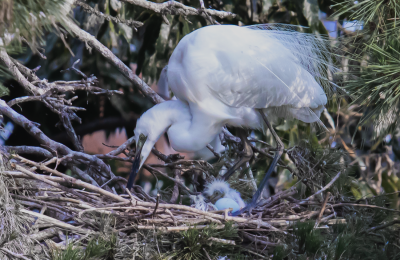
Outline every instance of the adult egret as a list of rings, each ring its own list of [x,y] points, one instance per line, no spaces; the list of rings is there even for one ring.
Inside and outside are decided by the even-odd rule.
[[[245,27],[230,25],[213,25],[201,28],[183,37],[173,52],[168,64],[165,80],[177,99],[158,104],[144,113],[138,121],[134,133],[136,140],[136,155],[127,187],[130,189],[138,171],[142,166],[156,141],[167,131],[172,148],[179,152],[193,152],[202,149],[216,137],[225,125],[266,131],[265,124],[271,132],[277,144],[274,158],[251,202],[246,209],[254,206],[284,150],[283,144],[268,121],[277,118],[294,118],[307,123],[320,122],[319,117],[327,101],[324,89],[328,89],[330,85],[327,74],[331,69],[327,42],[311,34],[297,32],[295,27],[276,25],[261,25]],[[245,135],[240,134],[245,149],[242,158],[223,176],[228,179],[239,167],[251,159],[252,151]]]

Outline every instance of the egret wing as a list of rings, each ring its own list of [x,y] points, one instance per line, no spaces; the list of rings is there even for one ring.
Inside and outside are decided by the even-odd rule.
[[[326,40],[317,38],[316,36],[295,31],[292,27],[287,27],[279,25],[261,25],[249,27],[225,26],[209,26],[196,31],[185,37],[177,48],[183,48],[178,52],[181,56],[170,57],[180,66],[167,69],[175,69],[179,79],[174,85],[182,85],[175,91],[191,101],[209,97],[204,96],[204,88],[208,89],[212,96],[232,107],[248,107],[262,109],[271,112],[275,109],[275,114],[283,116],[290,114],[299,119],[308,122],[319,121],[319,115],[327,101],[325,92],[329,94],[331,85],[328,79],[328,72],[334,70],[330,57]]]

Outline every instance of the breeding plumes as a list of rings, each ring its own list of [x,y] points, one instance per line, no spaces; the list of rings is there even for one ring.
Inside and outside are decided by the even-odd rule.
[[[179,43],[174,51],[164,72],[163,80],[170,88],[177,99],[158,104],[143,114],[138,121],[134,132],[137,146],[136,155],[127,187],[131,187],[138,171],[148,156],[153,146],[163,133],[167,132],[171,146],[178,152],[195,152],[207,146],[221,131],[223,126],[228,125],[248,129],[270,130],[276,141],[277,145],[274,158],[258,189],[254,195],[249,207],[254,206],[277,163],[284,150],[283,144],[270,124],[277,118],[293,118],[308,123],[318,123],[323,126],[319,118],[328,100],[325,92],[329,93],[328,71],[334,69],[331,65],[327,42],[311,34],[297,32],[296,27],[276,25],[263,25],[244,27],[229,25],[212,25],[197,30],[185,36]],[[243,156],[224,175],[225,181],[242,165],[248,162],[252,156],[252,150],[247,140],[245,130],[239,134],[244,146]]]

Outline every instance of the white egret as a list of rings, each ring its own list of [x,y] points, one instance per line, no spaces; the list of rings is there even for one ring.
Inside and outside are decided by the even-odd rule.
[[[275,25],[261,25],[246,27],[230,25],[214,25],[201,28],[183,37],[173,52],[168,64],[165,80],[177,99],[164,102],[156,105],[144,113],[138,121],[134,132],[137,147],[135,159],[127,187],[131,187],[137,173],[150,153],[152,147],[162,134],[167,132],[172,148],[179,152],[194,152],[203,148],[217,136],[225,125],[266,131],[265,124],[276,140],[277,146],[274,158],[257,191],[248,207],[253,207],[284,150],[283,144],[268,121],[277,118],[294,118],[307,123],[320,122],[319,117],[327,101],[324,89],[330,86],[326,71],[331,69],[326,41],[320,39],[313,35],[294,31],[295,27]],[[243,157],[223,176],[228,179],[239,167],[250,160],[252,152],[245,135],[241,134],[244,150]]]

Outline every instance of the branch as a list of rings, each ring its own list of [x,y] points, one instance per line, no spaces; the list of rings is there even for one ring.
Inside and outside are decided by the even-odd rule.
[[[8,153],[12,153],[14,152],[20,154],[33,154],[42,156],[48,158],[52,158],[53,156],[50,152],[43,148],[31,146],[5,146],[5,148]]]
[[[169,163],[174,162],[181,159],[184,159],[184,157],[177,153],[178,154],[172,154],[168,155],[168,156],[163,154],[154,147],[152,149],[152,153],[158,157],[158,158],[166,163]]]
[[[128,149],[128,147],[134,143],[135,143],[135,137],[131,137],[115,150],[108,153],[107,155],[114,156],[116,156],[123,152],[127,149]]]
[[[307,201],[314,199],[316,195],[317,195],[323,192],[329,188],[340,176],[341,172],[339,172],[327,185],[320,190],[316,192],[316,193],[305,199],[299,204],[301,204],[305,203]]]
[[[174,1],[167,1],[163,3],[157,3],[145,0],[121,0],[121,1],[145,8],[162,15],[165,23],[169,24],[169,23],[166,17],[167,14],[176,15],[181,15],[185,18],[190,15],[195,16],[201,16],[208,20],[207,15],[216,16],[222,19],[230,17],[234,18],[237,16],[230,12],[221,11],[206,9],[205,8],[197,9],[192,7],[186,6],[181,3]]]
[[[24,254],[18,254],[11,251],[7,249],[2,247],[1,249],[0,247],[0,251],[1,250],[10,255],[18,259],[29,260],[30,260],[30,259],[24,256],[22,255]]]
[[[98,193],[118,201],[122,202],[126,202],[127,200],[119,196],[100,188],[80,180],[74,178],[52,169],[48,167],[38,163],[23,158],[22,162],[27,163],[36,167],[40,169],[48,172],[63,178],[69,183]],[[36,178],[39,175],[32,173],[24,168],[16,164],[13,164],[13,167],[29,176]],[[65,186],[51,184],[49,183],[53,181],[50,181],[43,178],[44,179],[39,179],[51,185],[61,189],[65,189]],[[87,201],[88,196],[84,196],[77,192],[71,194],[73,194],[81,198],[83,196]],[[96,205],[99,202],[95,201]],[[88,200],[90,201],[93,203],[93,200]],[[37,175],[36,176],[31,175]]]
[[[115,177],[110,168],[101,160],[95,156],[90,155],[80,152],[76,152],[72,150],[66,146],[60,143],[56,142],[52,140],[48,137],[32,122],[23,116],[19,114],[12,109],[6,104],[4,100],[0,100],[0,113],[10,118],[13,122],[22,127],[41,144],[48,148],[49,150],[53,151],[59,155],[70,155],[71,159],[74,158],[83,160],[99,167],[95,167],[99,174],[102,172],[106,173],[111,178]]]
[[[397,224],[400,224],[400,220],[394,220],[390,222],[389,222],[385,224],[384,224],[374,227],[371,228],[366,231],[368,233],[374,231],[375,231],[386,228],[387,227]]]
[[[103,13],[97,10],[96,10],[87,4],[80,1],[75,1],[75,4],[82,7],[87,13],[94,14],[99,17],[101,17],[108,21],[112,21],[115,23],[122,23],[134,28],[137,32],[137,28],[142,26],[143,24],[142,22],[130,20],[125,20],[121,18],[117,17],[114,17]]]
[[[139,89],[142,93],[151,99],[154,104],[160,103],[164,101],[160,96],[156,93],[141,79],[127,66],[117,57],[105,46],[101,43],[93,36],[83,30],[78,26],[73,21],[68,18],[64,19],[64,21],[68,26],[68,27],[75,36],[97,50],[124,75],[128,80],[132,82],[135,87]]]
[[[94,132],[100,130],[108,129],[113,130],[119,127],[124,127],[128,126],[135,127],[136,125],[136,121],[134,117],[130,122],[121,117],[108,117],[106,118],[100,118],[90,122],[80,125],[79,125],[74,128],[77,135],[83,136]],[[52,138],[55,141],[63,143],[69,141],[68,136],[65,132],[52,136]],[[118,151],[114,150],[119,154]]]
[[[329,192],[328,191],[324,200],[319,214],[315,223],[314,229],[315,227],[316,229],[321,221],[321,219],[324,213],[326,206],[327,203],[330,197],[331,193]]]
[[[60,189],[66,192],[74,195],[81,199],[81,200],[96,204],[100,203],[99,202],[92,199],[87,196],[81,194],[72,189],[65,187],[56,182],[54,182],[37,174],[34,173],[15,163],[12,163],[11,166],[19,171],[20,171],[26,175],[38,180],[39,180],[47,184]]]
[[[180,180],[177,180],[158,170],[151,167],[151,166],[144,164],[143,167],[145,169],[156,174],[160,175],[178,184],[185,192],[190,194],[191,195],[195,195],[195,193],[193,192],[188,188],[184,185],[182,184]]]
[[[343,207],[347,206],[358,207],[365,207],[369,208],[378,209],[389,211],[396,212],[400,212],[400,210],[391,209],[383,207],[372,205],[361,204],[347,203],[339,203],[341,204],[335,204],[330,206],[333,207]]]
[[[9,70],[13,76],[16,81],[26,90],[31,93],[35,95],[41,95],[45,93],[45,89],[41,89],[35,86],[27,80],[17,68],[6,52],[5,50],[0,50],[0,58]]]
[[[8,102],[7,101],[8,106],[12,107],[13,106],[20,103],[32,101],[42,101],[43,97],[44,96],[24,96],[26,97],[22,97],[16,98]]]

